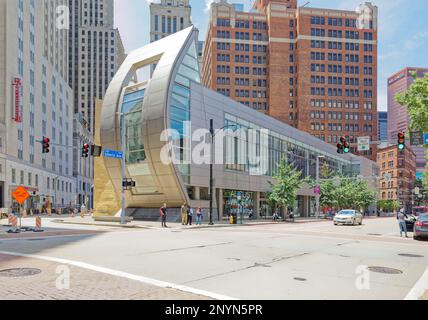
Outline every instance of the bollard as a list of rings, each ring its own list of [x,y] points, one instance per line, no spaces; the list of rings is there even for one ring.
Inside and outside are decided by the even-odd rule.
[[[45,231],[41,229],[42,225],[42,221],[41,217],[36,217],[36,228],[32,231],[37,232],[42,232]]]

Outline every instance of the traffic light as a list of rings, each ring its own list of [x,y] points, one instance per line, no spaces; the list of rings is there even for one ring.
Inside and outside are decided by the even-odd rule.
[[[350,145],[347,141],[345,137],[341,137],[340,139],[340,143],[337,144],[337,153],[340,154],[348,154],[350,151]]]
[[[400,150],[404,150],[405,148],[405,134],[403,133],[398,133],[398,139],[397,143],[399,151]]]
[[[348,154],[350,151],[350,146],[348,142],[346,140],[345,143],[343,145],[343,150],[345,154]]]
[[[42,153],[45,154],[49,153],[50,151],[50,139],[46,137],[43,137],[42,144]]]
[[[89,157],[89,153],[90,145],[86,143],[85,143],[82,148],[82,156],[83,158],[87,158]]]

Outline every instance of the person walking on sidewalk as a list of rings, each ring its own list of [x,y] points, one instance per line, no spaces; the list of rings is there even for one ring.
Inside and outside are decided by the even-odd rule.
[[[162,228],[167,228],[166,222],[167,216],[167,206],[165,202],[161,208],[160,207],[160,212],[162,223]]]
[[[187,220],[188,212],[187,214],[188,208],[186,203],[184,203],[181,208],[181,214],[182,226],[187,225]]]
[[[404,209],[401,209],[399,213],[397,215],[397,219],[399,223],[400,233],[400,237],[404,236],[403,235],[403,233],[405,233],[405,237],[408,238],[406,222],[405,220],[406,216],[404,212]]]
[[[192,226],[193,216],[194,212],[192,207],[188,206],[187,209],[187,225],[188,225]]]
[[[196,212],[196,225],[202,225],[202,211],[201,207],[198,207],[198,208]]]

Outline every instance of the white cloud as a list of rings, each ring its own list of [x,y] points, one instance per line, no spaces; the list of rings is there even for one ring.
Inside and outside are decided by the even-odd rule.
[[[205,12],[209,12],[210,8],[212,3],[216,1],[214,0],[205,0],[206,5],[205,10]]]

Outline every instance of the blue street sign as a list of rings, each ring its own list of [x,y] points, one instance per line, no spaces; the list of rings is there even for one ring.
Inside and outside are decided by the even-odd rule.
[[[109,150],[104,150],[104,157],[108,158],[123,159],[123,152],[119,151]]]
[[[424,136],[424,144],[427,145],[428,145],[428,133],[425,133]]]

